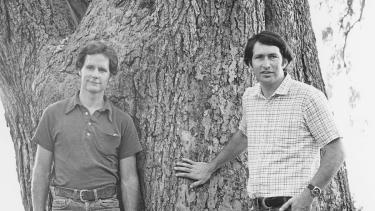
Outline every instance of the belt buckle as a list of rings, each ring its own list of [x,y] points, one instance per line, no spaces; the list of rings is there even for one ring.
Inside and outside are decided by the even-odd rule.
[[[267,209],[271,209],[272,207],[267,206],[265,202],[265,201],[267,198],[268,197],[263,197],[261,201],[263,207]]]
[[[83,194],[84,192],[88,192],[90,190],[80,190],[79,193],[80,200],[83,202],[87,202],[90,200],[87,200],[83,199]]]

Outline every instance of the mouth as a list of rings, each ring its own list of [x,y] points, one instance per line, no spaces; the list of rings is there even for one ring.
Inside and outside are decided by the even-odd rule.
[[[89,81],[87,82],[94,84],[98,84],[96,85],[100,84],[100,82]]]
[[[273,72],[271,71],[262,71],[261,74],[273,74]]]

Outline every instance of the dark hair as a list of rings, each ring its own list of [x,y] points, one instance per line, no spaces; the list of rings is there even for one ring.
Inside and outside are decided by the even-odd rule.
[[[108,46],[102,42],[98,41],[94,41],[90,42],[82,48],[78,55],[78,57],[76,61],[76,68],[80,70],[83,66],[87,55],[102,54],[106,56],[109,60],[109,70],[111,74],[112,75],[116,75],[117,71],[118,62],[118,58],[116,53],[114,49],[112,47]]]
[[[278,47],[283,58],[287,59],[288,63],[290,63],[293,59],[293,54],[289,46],[279,34],[269,31],[263,31],[259,33],[254,35],[249,39],[245,48],[244,57],[244,61],[247,66],[252,66],[253,49],[256,42],[259,42],[265,45],[269,45]]]

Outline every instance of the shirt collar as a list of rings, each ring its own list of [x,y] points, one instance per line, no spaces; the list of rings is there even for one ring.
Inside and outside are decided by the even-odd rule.
[[[67,103],[65,109],[65,114],[67,114],[74,110],[77,105],[82,106],[83,106],[79,98],[79,90],[75,95],[70,98]],[[108,117],[111,122],[112,122],[112,107],[110,101],[106,98],[108,97],[104,96],[104,103],[103,108],[102,108],[97,111],[101,112],[108,111]]]
[[[82,105],[79,98],[79,90],[75,95],[70,98],[67,103],[65,109],[65,114],[67,114],[71,112],[77,105]]]
[[[103,112],[108,111],[108,117],[111,122],[112,122],[112,106],[110,100],[108,100],[106,96],[103,96],[104,100],[104,104],[102,108],[98,110],[100,111],[98,112]]]
[[[279,95],[287,95],[290,88],[292,84],[292,80],[293,80],[289,74],[287,72],[281,84],[280,85],[272,95],[271,97]],[[263,94],[262,93],[260,84],[258,83],[254,92],[254,96],[255,96],[259,97],[264,98]]]
[[[291,86],[292,79],[289,74],[285,73],[287,74],[285,75],[284,79],[280,85],[276,90],[273,95],[287,95],[288,92]]]

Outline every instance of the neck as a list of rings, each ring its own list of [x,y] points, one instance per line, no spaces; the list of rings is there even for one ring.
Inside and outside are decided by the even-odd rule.
[[[260,83],[261,90],[263,95],[264,95],[264,97],[268,98],[272,96],[273,94],[281,84],[282,82],[285,78],[285,75],[281,80],[275,83],[269,83],[271,84],[265,83]]]
[[[82,104],[83,105],[90,110],[94,110],[102,108],[104,103],[104,92],[96,93],[95,94],[85,91],[82,88],[79,94],[79,97]]]
[[[261,84],[261,90],[264,97],[268,98],[275,92],[277,88],[272,87],[265,85]]]

